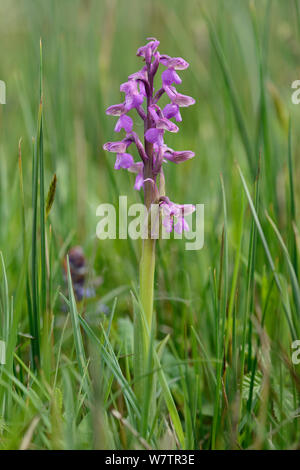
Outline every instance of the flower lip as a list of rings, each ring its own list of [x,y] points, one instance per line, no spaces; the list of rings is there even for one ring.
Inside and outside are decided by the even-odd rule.
[[[165,117],[168,119],[175,117],[175,118],[177,122],[181,122],[182,120],[181,114],[180,113],[178,104],[170,103],[164,107],[163,112],[164,117]]]
[[[133,122],[131,118],[131,117],[128,116],[124,114],[125,115],[121,115],[116,124],[116,125],[114,129],[115,132],[120,132],[122,128],[123,129],[128,133],[132,131],[133,126]]]
[[[172,202],[166,197],[160,197],[160,207],[162,211],[163,215],[163,224],[167,231],[171,232],[174,229],[178,233],[182,233],[182,231],[189,231],[189,227],[185,219],[185,216],[190,214],[195,211],[195,206],[191,204],[180,205]],[[174,216],[177,220],[176,224],[174,224]]]
[[[164,85],[172,85],[172,83],[181,84],[182,82],[181,78],[178,75],[173,68],[167,68],[162,74],[162,81]]]
[[[146,131],[145,136],[146,140],[151,143],[157,143],[160,145],[164,144],[163,143],[163,136],[164,130],[162,129],[155,128],[151,128]]]
[[[134,163],[134,160],[131,154],[125,153],[118,153],[117,156],[114,168],[117,170],[122,169],[120,168],[126,169],[130,168]]]

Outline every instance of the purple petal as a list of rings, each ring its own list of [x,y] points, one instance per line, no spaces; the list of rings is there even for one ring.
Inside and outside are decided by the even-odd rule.
[[[117,122],[114,131],[119,133],[122,128],[128,133],[131,132],[133,127],[133,123],[132,119],[128,116],[124,115],[122,115]]]
[[[117,156],[114,168],[117,170],[122,169],[120,168],[126,169],[130,168],[134,163],[134,159],[133,159],[132,155],[131,155],[127,153],[118,153]]]
[[[106,109],[106,114],[116,116],[120,116],[126,111],[125,107],[125,103],[121,103],[121,104],[112,105]]]
[[[194,104],[196,102],[195,101],[192,97],[178,93],[174,86],[164,86],[165,91],[171,100],[173,104],[176,104],[181,107],[187,107]]]
[[[189,63],[187,62],[183,59],[179,57],[175,57],[173,58],[166,55],[162,55],[160,58],[160,62],[165,66],[174,68],[176,70],[184,70],[189,67]]]
[[[147,96],[145,86],[143,81],[139,81],[139,86],[140,94],[144,96]]]
[[[176,91],[175,87],[171,86],[164,86],[164,89],[168,96],[172,102],[173,103],[174,103],[174,99],[175,101],[177,95],[177,91]]]
[[[126,110],[129,111],[130,109],[139,107],[143,102],[144,98],[144,95],[141,93],[136,93],[138,94],[126,95],[125,103],[126,101]]]
[[[147,68],[145,65],[141,70],[132,74],[128,76],[129,80],[146,80],[147,78]]]
[[[127,147],[128,146],[126,142],[122,141],[118,141],[114,142],[108,142],[103,145],[103,149],[110,152],[117,153],[123,153],[126,151]]]
[[[144,179],[143,174],[138,174],[135,181],[134,188],[134,189],[139,191],[142,187],[144,183]]]
[[[134,173],[138,173],[143,174],[143,172],[144,164],[141,162],[135,162],[129,169],[128,167],[128,171]]]
[[[153,106],[149,106],[148,109],[149,113],[156,124],[156,122],[157,122],[159,118],[156,110],[159,107]]]
[[[177,93],[177,95],[174,101],[174,103],[179,105],[181,107],[187,107],[192,105],[195,104],[195,99],[187,95],[182,95],[184,94]]]
[[[178,75],[173,68],[169,68],[163,72],[161,78],[162,76],[162,81],[164,85],[170,85],[173,83],[180,84],[182,81]]]
[[[176,164],[181,163],[194,157],[195,156],[194,152],[190,151],[181,151],[183,152],[170,151],[170,149],[164,153],[164,158],[165,158],[170,161],[171,161]]]
[[[170,132],[178,132],[179,130],[178,126],[171,121],[165,118],[160,118],[162,119],[158,119],[156,124],[157,128],[158,129],[162,129],[167,130]]]
[[[163,130],[161,129],[153,128],[146,130],[145,136],[146,140],[151,143],[157,143],[155,142],[162,143]]]
[[[175,118],[177,122],[181,122],[182,120],[182,118],[179,110],[179,106],[175,104],[167,104],[163,110],[163,115],[168,119],[175,117]]]

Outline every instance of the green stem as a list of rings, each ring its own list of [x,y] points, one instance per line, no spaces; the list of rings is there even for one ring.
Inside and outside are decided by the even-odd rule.
[[[154,285],[155,261],[155,244],[156,240],[149,238],[144,240],[143,243],[142,255],[140,263],[140,295],[141,301],[145,316],[149,333],[150,333],[152,327],[153,315],[153,307]],[[146,336],[149,337],[148,333]]]

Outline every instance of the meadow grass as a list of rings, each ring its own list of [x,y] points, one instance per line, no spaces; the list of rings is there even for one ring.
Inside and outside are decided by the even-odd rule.
[[[298,449],[300,440],[300,366],[292,363],[292,341],[300,339],[299,232],[299,108],[291,103],[291,83],[299,77],[300,6],[298,0],[263,0],[160,1],[36,0],[0,1],[0,39],[2,47],[0,78],[7,86],[6,105],[0,105],[0,337],[6,344],[6,363],[0,366],[0,449]],[[205,204],[205,244],[201,251],[185,251],[185,240],[161,240],[157,243],[154,298],[155,324],[150,332],[139,299],[138,278],[141,243],[130,240],[97,240],[96,235],[96,207],[103,202],[118,204],[118,195],[128,195],[129,202],[140,202],[142,195],[132,190],[133,177],[125,172],[113,172],[113,160],[102,149],[103,143],[113,138],[113,121],[105,117],[105,107],[119,100],[118,86],[141,65],[133,52],[151,35],[161,40],[160,51],[189,60],[182,91],[195,97],[196,105],[184,112],[180,134],[168,137],[168,144],[177,149],[191,148],[197,156],[181,166],[180,171],[169,163],[165,172],[171,200]],[[93,297],[77,302],[73,289],[67,250],[74,245],[82,245],[87,262],[89,284],[101,276]],[[145,354],[143,335],[147,336],[148,350]]]

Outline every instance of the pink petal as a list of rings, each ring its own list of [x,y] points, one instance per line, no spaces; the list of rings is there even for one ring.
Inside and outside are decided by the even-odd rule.
[[[145,137],[148,142],[153,143],[160,142],[162,138],[163,132],[163,130],[162,129],[152,128],[150,130],[149,128],[145,134]]]
[[[120,168],[126,169],[130,168],[134,163],[134,159],[133,159],[132,155],[131,155],[127,153],[118,153],[117,156],[114,168],[117,170],[122,169]]]
[[[127,133],[131,132],[133,127],[133,123],[132,119],[128,116],[126,115],[122,115],[117,122],[117,123],[114,130],[116,132],[121,132],[119,131],[123,128]]]
[[[173,83],[180,84],[182,81],[176,72],[171,68],[169,68],[162,73],[162,78],[163,84],[167,85],[171,85]]]
[[[176,70],[184,70],[189,67],[189,63],[187,62],[183,59],[179,57],[176,57],[172,58],[166,55],[162,55],[160,59],[160,61],[163,65],[167,67],[171,67],[175,69]]]
[[[122,141],[118,141],[116,142],[108,142],[103,145],[103,149],[114,153],[123,153],[126,151],[127,147],[127,146],[126,142]]]
[[[121,103],[121,104],[112,105],[106,109],[106,114],[116,116],[120,116],[126,111],[125,108],[125,103]]]

